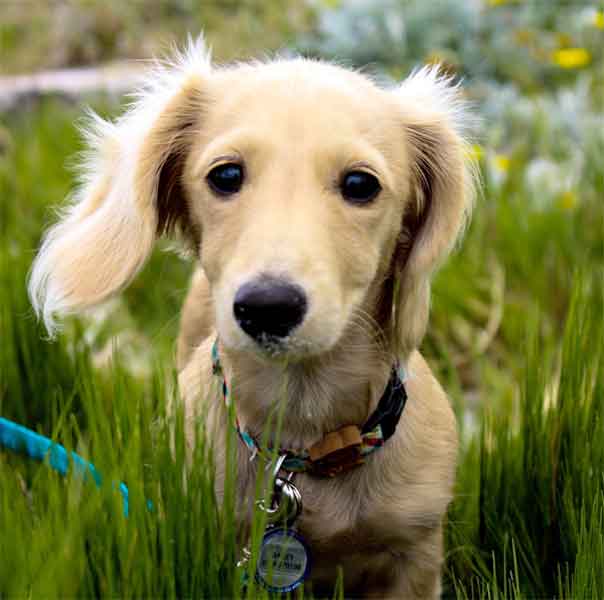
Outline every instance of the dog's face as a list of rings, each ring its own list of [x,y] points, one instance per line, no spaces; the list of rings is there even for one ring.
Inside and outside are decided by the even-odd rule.
[[[352,322],[364,312],[372,314],[389,289],[386,326],[392,330],[393,346],[408,351],[419,342],[426,323],[430,275],[454,243],[470,204],[470,183],[458,122],[461,117],[457,90],[431,70],[424,70],[395,90],[381,89],[364,76],[334,66],[301,59],[213,70],[196,48],[175,69],[156,74],[138,105],[116,125],[100,124],[91,145],[100,147],[77,203],[70,214],[49,233],[34,266],[30,287],[34,304],[52,327],[52,314],[96,303],[128,282],[147,257],[156,235],[178,224],[192,242],[211,286],[218,333],[223,343],[232,348],[297,359],[332,349]]]
[[[317,354],[334,347],[356,311],[363,306],[373,282],[389,261],[400,230],[405,203],[409,196],[409,165],[392,97],[361,77],[334,67],[301,62],[291,64],[281,63],[229,71],[216,76],[211,85],[211,94],[199,133],[193,139],[183,176],[190,218],[201,233],[200,261],[211,285],[218,332],[223,343],[231,347],[293,357]]]

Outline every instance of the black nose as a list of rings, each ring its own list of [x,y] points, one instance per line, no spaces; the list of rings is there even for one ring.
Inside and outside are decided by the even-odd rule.
[[[298,286],[273,278],[265,278],[242,285],[237,292],[234,301],[234,315],[242,329],[255,340],[266,338],[282,338],[287,336],[295,327],[301,323],[306,312],[307,302],[304,291]]]

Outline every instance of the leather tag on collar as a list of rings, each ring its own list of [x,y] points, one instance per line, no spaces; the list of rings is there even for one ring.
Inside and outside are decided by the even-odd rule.
[[[321,440],[308,449],[309,455],[312,462],[312,469],[314,473],[325,476],[332,477],[361,463],[362,462],[361,447],[362,442],[360,429],[354,425],[350,425],[334,432],[330,432]]]

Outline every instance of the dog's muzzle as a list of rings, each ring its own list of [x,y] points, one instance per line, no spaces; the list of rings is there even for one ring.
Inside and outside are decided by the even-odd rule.
[[[282,280],[270,277],[264,277],[242,285],[236,293],[233,308],[235,318],[242,330],[256,341],[262,343],[279,341],[287,336],[302,322],[307,311],[307,300],[306,295],[300,287]]]

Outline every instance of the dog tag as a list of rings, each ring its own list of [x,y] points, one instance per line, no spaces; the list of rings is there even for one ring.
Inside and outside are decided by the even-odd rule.
[[[294,530],[274,527],[267,530],[262,541],[256,572],[256,580],[271,592],[284,593],[294,590],[306,579],[310,571],[310,554],[305,542]]]

